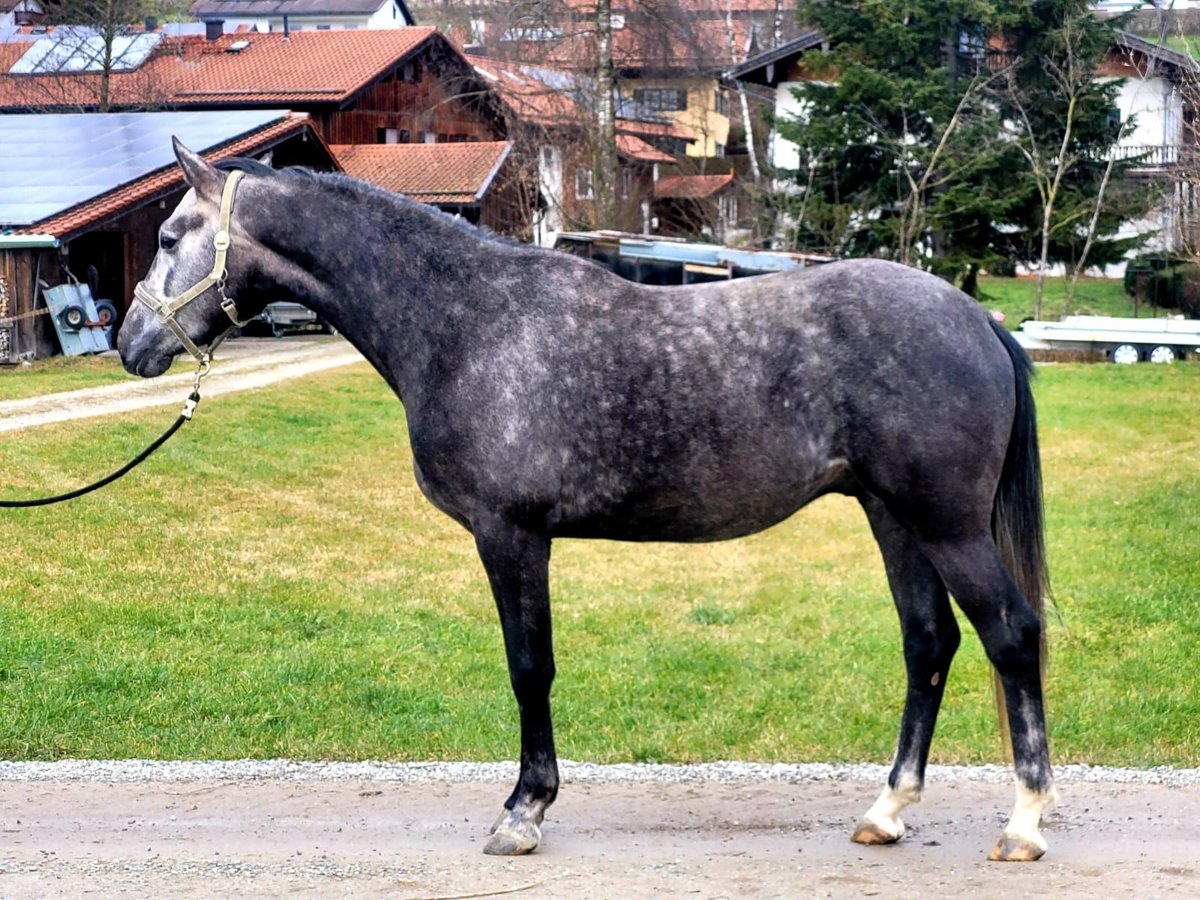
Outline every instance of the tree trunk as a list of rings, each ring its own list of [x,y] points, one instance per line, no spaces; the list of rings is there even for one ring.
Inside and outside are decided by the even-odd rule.
[[[617,171],[617,158],[615,140],[615,116],[614,99],[617,85],[612,49],[612,0],[598,0],[596,7],[596,25],[595,38],[597,57],[596,98],[596,129],[594,155],[593,186],[597,227],[613,227],[617,226],[615,195]]]
[[[754,143],[754,135],[749,105],[743,85],[739,82],[737,90],[740,105],[740,109],[745,135],[748,159],[754,184],[759,185],[761,178],[760,168]],[[739,57],[736,45],[736,38],[733,25],[732,6],[731,0],[726,0],[726,25],[730,54],[730,61],[733,66],[744,60]]]
[[[1078,278],[1086,266],[1087,257],[1093,244],[1104,199],[1114,166],[1114,159],[1110,158],[1107,164],[1099,187],[1089,223],[1086,240],[1079,258],[1068,282],[1066,299],[1063,311],[1064,316],[1069,315],[1073,309]]]
[[[960,289],[969,296],[978,298],[978,277],[980,268],[978,263],[972,262],[968,266],[961,283]]]

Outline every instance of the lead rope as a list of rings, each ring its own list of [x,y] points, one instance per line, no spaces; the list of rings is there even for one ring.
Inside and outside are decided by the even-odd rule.
[[[199,362],[192,390],[175,422],[161,435],[136,457],[120,468],[92,484],[62,494],[42,498],[15,500],[0,499],[0,508],[26,508],[50,505],[75,499],[97,490],[119,479],[146,460],[187,422],[191,419],[200,399],[199,391],[201,382],[211,369],[211,356],[206,352]]]

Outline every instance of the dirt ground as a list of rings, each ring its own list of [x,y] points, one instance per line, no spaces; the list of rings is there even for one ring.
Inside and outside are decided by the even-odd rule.
[[[1008,786],[974,783],[931,785],[924,804],[909,810],[909,835],[895,847],[862,848],[847,840],[853,824],[873,798],[876,786],[849,782],[729,784],[566,784],[546,823],[542,847],[530,858],[498,859],[481,855],[486,832],[506,791],[502,784],[250,781],[117,783],[0,781],[0,897],[334,897],[457,898],[513,895],[550,898],[727,897],[1093,897],[1200,897],[1200,851],[1191,830],[1200,819],[1200,788],[1077,783],[1061,786],[1062,803],[1051,813],[1045,831],[1051,851],[1036,864],[988,864],[985,855],[1002,826],[1012,797]]]

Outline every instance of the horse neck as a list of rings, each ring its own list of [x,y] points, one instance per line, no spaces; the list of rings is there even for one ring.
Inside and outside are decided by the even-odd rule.
[[[474,315],[472,303],[485,295],[483,269],[479,263],[479,246],[490,243],[434,209],[383,194],[320,181],[286,192],[266,210],[266,221],[279,224],[269,229],[263,242],[276,258],[271,265],[271,280],[281,289],[325,319],[361,351],[407,403],[418,394],[431,361],[445,359],[465,317]]]

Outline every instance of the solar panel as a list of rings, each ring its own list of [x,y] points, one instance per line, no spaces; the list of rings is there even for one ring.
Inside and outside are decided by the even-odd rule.
[[[194,151],[202,152],[259,129],[288,115],[285,110],[250,110],[88,114],[36,114],[0,116],[0,159],[5,160],[5,176],[0,182],[0,227],[29,226],[175,163],[171,142],[173,134]]]
[[[40,38],[9,68],[11,74],[40,74],[100,72],[104,69],[105,38],[93,29],[70,26],[65,26],[55,30],[52,35]],[[144,63],[162,40],[160,33],[138,33],[126,35],[112,35],[111,40],[111,55],[110,72],[133,72]]]

